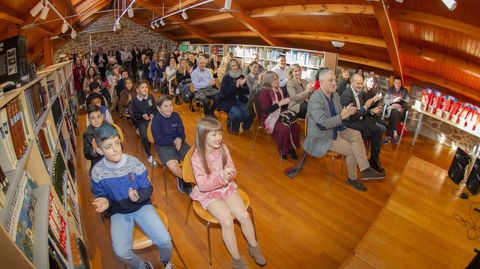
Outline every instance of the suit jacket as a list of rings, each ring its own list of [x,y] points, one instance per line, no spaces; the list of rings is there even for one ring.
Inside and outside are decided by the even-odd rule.
[[[304,150],[314,157],[322,157],[327,151],[331,145],[333,134],[333,128],[338,127],[342,125],[342,120],[340,114],[341,110],[340,97],[336,92],[331,95],[333,99],[335,108],[337,115],[332,117],[329,108],[327,99],[321,89],[311,95],[308,103],[307,118],[308,123],[307,136],[304,143]]]
[[[310,94],[309,93],[306,89],[307,81],[303,79],[302,78],[301,83],[299,83],[295,80],[291,79],[293,80],[288,80],[287,85],[287,89],[290,100],[289,104],[288,105],[289,110],[293,111],[297,113],[300,111],[300,104],[301,104],[306,101]]]
[[[366,120],[366,116],[371,115],[371,108],[365,109],[364,105],[366,101],[366,97],[365,92],[361,91],[358,97],[361,106],[356,113],[352,115],[347,119],[344,122],[346,126],[358,130],[363,130],[363,125],[360,118],[363,117],[364,120]],[[356,103],[353,91],[349,84],[346,89],[342,94],[340,100],[342,107],[345,107],[352,103],[356,106]]]

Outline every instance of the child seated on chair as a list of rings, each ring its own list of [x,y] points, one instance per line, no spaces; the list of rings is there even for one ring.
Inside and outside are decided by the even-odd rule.
[[[157,108],[159,112],[152,120],[152,134],[155,140],[156,150],[161,162],[168,167],[168,168],[177,178],[178,190],[182,193],[190,194],[191,190],[191,186],[189,183],[185,183],[182,178],[182,170],[178,161],[182,161],[190,148],[190,146],[186,143],[183,123],[178,113],[173,112],[173,97],[166,95],[161,95],[157,101]]]
[[[262,265],[266,264],[265,258],[262,254],[256,238],[253,224],[242,199],[237,191],[237,186],[235,182],[236,170],[226,145],[222,143],[222,134],[221,125],[218,120],[211,118],[203,118],[198,121],[196,128],[195,150],[191,159],[192,167],[197,185],[193,189],[191,195],[192,199],[200,202],[203,208],[207,209],[220,223],[222,230],[222,236],[225,244],[229,252],[233,259],[233,268],[248,268],[246,263],[240,255],[237,245],[234,229],[232,213],[241,224],[243,233],[248,242],[249,253],[254,259],[257,264]]]
[[[150,143],[147,136],[147,128],[150,121],[158,111],[157,111],[153,95],[148,94],[148,85],[147,81],[141,81],[136,88],[137,95],[130,100],[130,107],[132,116],[136,126],[138,128],[141,138],[144,149],[147,155],[147,160],[150,165],[157,168],[157,163],[154,157],[152,156],[151,151]]]
[[[129,104],[132,99],[136,96],[136,92],[131,78],[126,78],[124,81],[124,89],[121,91],[119,100],[118,104],[120,113],[129,114]]]
[[[95,140],[98,146],[97,152],[105,157],[92,168],[91,179],[91,190],[95,197],[93,204],[96,211],[100,213],[107,212],[111,217],[110,229],[113,249],[118,258],[130,268],[153,269],[152,263],[143,261],[132,252],[133,228],[136,223],[158,249],[165,268],[170,269],[175,268],[171,262],[172,250],[171,237],[151,203],[152,186],[149,180],[146,168],[137,158],[123,153],[122,144],[118,132],[113,126],[103,125],[95,130]]]
[[[89,106],[87,109],[87,117],[90,123],[83,134],[83,154],[86,159],[91,161],[89,172],[90,173],[95,164],[101,160],[104,157],[98,153],[97,149],[98,147],[95,142],[94,137],[94,133],[96,129],[105,124],[110,125],[108,122],[104,121],[104,117],[102,114],[100,107],[94,106]]]
[[[113,124],[113,119],[110,113],[110,112],[102,103],[103,96],[101,94],[97,93],[92,93],[87,97],[88,103],[87,101],[87,106],[94,106],[99,107],[102,114],[105,120],[111,124],[112,122]],[[86,123],[87,128],[90,124],[90,120],[87,114]]]

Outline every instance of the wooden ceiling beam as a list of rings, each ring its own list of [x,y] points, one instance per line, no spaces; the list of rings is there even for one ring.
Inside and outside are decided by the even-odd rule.
[[[192,34],[188,35],[184,35],[175,37],[179,40],[185,40],[200,39],[200,37],[196,35]]]
[[[350,62],[367,66],[369,66],[389,71],[393,71],[393,66],[389,63],[384,62],[370,59],[362,57],[351,55],[339,54],[338,60],[343,61]]]
[[[271,46],[275,46],[288,47],[287,43],[282,40],[272,37],[269,32],[270,30],[262,23],[251,18],[246,10],[245,10],[239,5],[237,1],[232,1],[232,12],[229,12],[233,17],[245,26],[250,30],[258,34],[258,36],[262,38],[265,42]],[[224,3],[224,0],[214,0],[215,4],[220,7],[223,7]]]
[[[94,7],[103,4],[111,2],[108,0],[97,1],[93,0],[87,0],[83,2],[76,7],[75,6],[75,10],[77,14],[83,14],[87,12],[93,8],[91,7]],[[86,15],[82,15],[82,17],[84,16]]]
[[[197,19],[194,19],[192,20],[187,24],[192,25],[197,25],[210,23],[228,19],[233,18],[233,17],[231,14],[227,13],[224,13],[216,15],[210,16],[209,16]]]
[[[25,24],[25,21],[19,17],[17,17],[15,16],[2,11],[0,11],[0,19],[3,20],[14,23],[18,25],[22,25]]]
[[[81,24],[85,21],[90,17],[94,15],[95,15],[95,13],[110,4],[108,0],[104,0],[102,1],[96,2],[96,4],[92,6],[91,6],[86,10],[80,13],[84,15],[79,16],[79,21]]]
[[[448,80],[444,78],[411,68],[405,66],[404,70],[404,74],[415,79],[426,82],[434,84],[448,89],[454,92],[476,101],[480,103],[480,95],[478,94],[478,90],[472,89],[458,83]]]
[[[198,3],[196,2],[200,2],[200,0],[187,0],[185,1],[181,1],[181,8],[184,8],[192,5]],[[165,13],[166,14],[176,11],[180,9],[180,4],[177,4],[172,7],[168,9],[167,10]]]
[[[392,8],[389,10],[392,18],[398,21],[401,21],[413,23],[420,23],[434,26],[458,32],[466,35],[475,39],[478,39],[480,35],[480,28],[460,21],[436,15],[425,13],[410,10],[396,9]]]
[[[175,24],[175,25],[173,24],[171,25],[167,25],[159,28],[154,31],[159,32],[166,32],[174,30],[181,28],[180,26]]]
[[[336,15],[362,15],[374,17],[375,13],[371,5],[335,4],[309,4],[307,5],[300,5],[278,6],[273,7],[261,8],[251,10],[250,17],[256,18],[259,17],[290,16],[313,16]]]
[[[210,34],[211,37],[217,37],[215,38],[222,37],[220,38],[233,37],[256,37],[258,36],[257,33],[250,31],[232,31],[230,32],[219,32]]]
[[[300,32],[296,31],[294,32],[272,32],[271,35],[276,38],[295,39],[311,40],[328,41],[333,41],[331,40],[353,43],[383,48],[386,48],[386,44],[384,40],[367,36],[351,35],[347,34],[324,32]]]
[[[434,63],[441,63],[449,66],[452,68],[458,69],[470,75],[480,78],[480,66],[459,58],[444,54],[434,50],[419,47],[405,44],[402,44],[399,50],[401,54],[405,54],[420,58],[428,61]]]
[[[393,71],[403,79],[403,74],[402,67],[398,50],[398,45],[399,43],[398,38],[398,34],[395,22],[390,19],[388,11],[384,0],[381,0],[377,2],[372,2],[372,6],[376,16],[384,38],[391,63],[392,63]]]

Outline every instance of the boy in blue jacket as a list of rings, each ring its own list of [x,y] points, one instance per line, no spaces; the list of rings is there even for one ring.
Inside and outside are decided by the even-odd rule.
[[[170,236],[163,223],[151,204],[152,186],[149,181],[147,171],[144,164],[134,157],[123,153],[122,145],[118,132],[113,126],[103,125],[95,130],[95,140],[98,147],[97,151],[105,157],[93,167],[91,175],[91,190],[96,197],[93,203],[95,210],[100,213],[107,211],[111,216],[111,222],[110,229],[113,249],[118,258],[130,268],[143,269],[153,269],[152,263],[143,261],[133,253],[132,246],[133,228],[136,223],[153,242],[159,250],[162,261],[166,269],[172,269],[176,267],[171,263],[172,249],[172,244]]]
[[[182,170],[179,164],[184,158],[190,148],[190,146],[186,143],[183,123],[178,113],[173,112],[173,98],[168,95],[161,95],[157,101],[157,108],[159,112],[155,116],[152,121],[152,132],[155,142],[157,152],[162,163],[167,166],[170,171],[177,177],[178,190],[183,193],[190,194],[192,188],[190,184],[183,181],[182,176]]]

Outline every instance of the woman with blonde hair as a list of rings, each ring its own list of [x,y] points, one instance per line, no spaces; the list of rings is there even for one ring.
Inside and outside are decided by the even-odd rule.
[[[255,236],[254,226],[245,206],[237,190],[237,185],[235,181],[237,173],[229,151],[226,145],[222,143],[222,131],[220,122],[215,119],[206,117],[199,120],[196,127],[195,148],[191,160],[193,171],[197,185],[193,189],[190,195],[193,200],[199,201],[201,205],[217,219],[221,226],[222,230],[222,238],[229,252],[233,259],[233,268],[242,269],[249,268],[244,260],[240,255],[238,248],[234,228],[232,213],[240,223],[242,232],[248,243],[248,247],[249,253],[258,265],[266,265],[266,260],[261,251]]]
[[[306,79],[302,79],[302,69],[299,64],[294,64],[289,71],[289,78],[287,84],[287,91],[289,95],[290,101],[288,105],[288,109],[296,113],[297,117],[304,119],[306,115],[308,103],[308,99],[313,92],[314,88],[314,82],[307,83]]]

